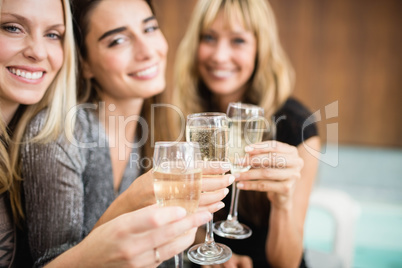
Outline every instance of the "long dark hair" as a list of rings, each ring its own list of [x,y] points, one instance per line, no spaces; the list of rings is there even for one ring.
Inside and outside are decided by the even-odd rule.
[[[84,77],[82,63],[84,59],[87,59],[87,49],[85,45],[85,39],[89,32],[90,18],[93,11],[103,0],[71,0],[72,9],[73,11],[74,33],[79,58],[78,73],[77,97],[79,103],[92,103],[97,104],[101,99],[98,93],[100,89],[95,79],[88,79]],[[167,98],[167,94],[160,94],[144,100],[142,108],[141,115],[148,123],[151,122],[151,110],[152,104],[166,102]],[[166,113],[162,113],[161,109],[157,109],[152,119],[156,121],[154,125],[157,126],[166,125],[167,120]],[[169,133],[165,131],[159,131],[154,133],[151,131],[148,132],[148,141],[150,141],[150,135],[156,134],[152,141],[165,140],[170,140]],[[142,151],[144,157],[151,157],[153,153],[153,144],[147,142],[143,147]],[[149,6],[154,15],[154,9],[151,0],[144,0]],[[139,127],[137,131],[141,131]]]

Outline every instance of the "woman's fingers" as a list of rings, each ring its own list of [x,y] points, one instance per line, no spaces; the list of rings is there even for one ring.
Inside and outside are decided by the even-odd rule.
[[[159,247],[158,246],[158,250],[163,258],[166,260],[172,258],[172,257],[180,252],[182,252],[192,245],[194,241],[195,235],[197,229],[193,228],[183,235],[174,240]]]
[[[246,146],[245,150],[250,156],[254,155],[268,153],[275,153],[273,152],[280,153],[285,153],[292,154],[297,153],[297,148],[288,144],[276,141],[264,141],[264,142],[253,144]]]
[[[262,154],[259,154],[248,157],[247,162],[250,165],[254,168],[270,168],[283,169],[288,168],[297,167],[301,169],[303,166],[303,161],[301,157],[297,154],[274,153],[266,153]]]
[[[165,260],[169,259],[181,252],[182,252],[192,244],[194,240],[195,235],[197,228],[193,228],[189,230],[176,238],[167,242],[167,243],[161,245],[153,248],[149,248],[142,253],[135,255],[133,259],[130,262],[131,267],[150,267],[154,266],[155,267],[160,264]]]
[[[156,205],[152,205],[123,215],[125,216],[119,219],[127,226],[129,226],[131,231],[135,233],[143,232],[151,229],[156,228],[181,219],[186,216],[186,210],[181,207],[159,207]],[[135,219],[139,218],[143,219],[140,221]]]
[[[255,169],[250,169],[250,170],[246,172],[240,173],[239,174],[236,180],[241,182],[248,181],[256,181],[263,180],[276,181],[291,180],[295,180],[295,181],[301,178],[301,174],[299,169],[295,168],[282,169],[268,168],[257,168]]]
[[[227,187],[233,183],[235,179],[234,175],[229,174],[227,175],[213,175],[215,176],[209,175],[203,176],[202,181],[202,192],[210,192],[222,189]]]
[[[133,241],[135,240],[135,243],[141,246],[132,247],[131,254],[132,256],[136,256],[141,254],[145,254],[147,250],[161,247],[167,243],[173,243],[172,241],[178,238],[183,235],[188,236],[186,241],[190,242],[185,246],[190,246],[193,241],[195,236],[195,232],[187,233],[189,231],[194,228],[198,227],[206,223],[213,218],[210,212],[205,211],[201,211],[177,221],[158,228],[154,228],[146,232],[138,233],[131,234]],[[176,251],[177,253],[181,251]]]
[[[247,190],[265,192],[273,192],[287,195],[291,192],[294,186],[296,181],[294,180],[275,181],[267,180],[255,180],[253,181],[242,181],[237,184],[237,187],[242,190]]]
[[[203,161],[202,164],[202,171],[204,175],[217,175],[224,174],[230,170],[230,162],[226,161]]]
[[[200,199],[199,206],[207,206],[216,203],[220,201],[229,193],[229,189],[227,188],[225,188],[220,190],[212,192],[203,192],[201,195]]]

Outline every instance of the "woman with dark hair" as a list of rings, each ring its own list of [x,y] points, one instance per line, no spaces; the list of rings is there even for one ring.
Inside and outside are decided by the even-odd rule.
[[[73,267],[82,265],[86,267],[113,266],[141,267],[158,264],[186,248],[194,238],[194,231],[188,231],[204,223],[210,216],[208,212],[200,212],[185,218],[180,208],[143,208],[155,203],[151,170],[146,172],[152,162],[148,143],[150,105],[165,88],[165,77],[167,45],[148,1],[142,0],[77,0],[71,2],[75,27],[75,35],[79,53],[79,105],[76,113],[76,122],[73,131],[64,133],[51,142],[44,144],[26,144],[22,151],[25,202],[29,247],[36,266],[42,266],[54,259],[49,265],[63,264]],[[235,179],[225,176],[203,183],[203,191],[209,191],[201,196],[200,205],[212,212],[224,206],[220,201],[227,193],[225,188]],[[41,129],[45,118],[43,113],[39,113],[30,123],[24,138],[29,139]],[[162,129],[155,130],[160,133]]]

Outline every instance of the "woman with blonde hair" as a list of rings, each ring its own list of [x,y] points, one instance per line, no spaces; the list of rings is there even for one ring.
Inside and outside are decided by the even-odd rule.
[[[165,73],[167,45],[148,0],[117,0],[113,1],[97,0],[76,0],[71,2],[73,12],[74,34],[79,54],[79,106],[69,114],[76,114],[75,128],[70,132],[66,131],[48,143],[27,143],[22,151],[25,202],[29,248],[34,266],[53,265],[93,267],[106,266],[145,267],[154,266],[182,251],[193,242],[196,228],[211,218],[209,211],[202,211],[186,217],[182,208],[168,208],[147,207],[155,203],[152,174],[149,170],[152,159],[143,150],[142,146],[147,136],[147,122],[143,119],[145,103],[163,91],[165,87]],[[202,195],[199,205],[213,212],[224,205],[220,200],[227,194],[226,187],[235,179],[227,175],[216,179],[213,184],[203,183],[203,191],[212,191]],[[29,140],[36,136],[46,119],[45,112],[40,112],[30,123],[24,139]]]
[[[42,108],[47,107],[45,127],[33,138],[32,142],[45,142],[60,134],[64,128],[71,129],[73,120],[64,126],[64,120],[68,110],[74,106],[76,97],[75,92],[75,62],[73,33],[68,1],[47,1],[42,10],[36,7],[35,1],[7,0],[1,0],[0,5],[1,12],[0,19],[1,23],[0,38],[1,49],[0,54],[0,64],[2,68],[0,76],[0,211],[0,239],[2,243],[2,250],[0,256],[0,266],[7,266],[16,261],[13,256],[16,252],[16,234],[23,225],[24,214],[21,199],[21,167],[19,152],[22,138],[28,123]]]
[[[249,171],[236,175],[237,187],[242,190],[239,201],[239,221],[251,227],[253,233],[251,237],[244,240],[215,239],[229,246],[235,254],[224,266],[236,265],[240,267],[303,267],[303,228],[310,194],[317,170],[318,160],[308,153],[306,146],[319,151],[320,144],[315,124],[307,124],[311,113],[298,101],[291,97],[294,83],[294,72],[280,44],[273,12],[268,2],[264,0],[199,0],[196,5],[187,30],[177,52],[175,67],[175,102],[187,116],[191,113],[213,111],[226,112],[229,102],[241,102],[254,104],[264,108],[270,132],[264,134],[264,142],[257,144],[251,144],[246,147],[249,163],[252,167]],[[228,212],[223,210],[215,214],[215,221],[224,220]],[[227,209],[230,197],[225,199]]]

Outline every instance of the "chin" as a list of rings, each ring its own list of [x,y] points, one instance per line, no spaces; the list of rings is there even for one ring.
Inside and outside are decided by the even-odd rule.
[[[33,105],[39,103],[42,99],[44,95],[45,94],[38,96],[24,96],[24,98],[19,100],[19,103],[23,105]]]
[[[234,93],[235,91],[231,89],[227,89],[227,90],[224,88],[215,88],[217,89],[211,88],[210,90],[213,94],[223,96],[230,95]]]
[[[148,98],[152,97],[161,93],[165,90],[166,85],[165,84],[161,84],[163,85],[160,85],[153,87],[153,90],[148,91],[149,95],[147,98]]]

